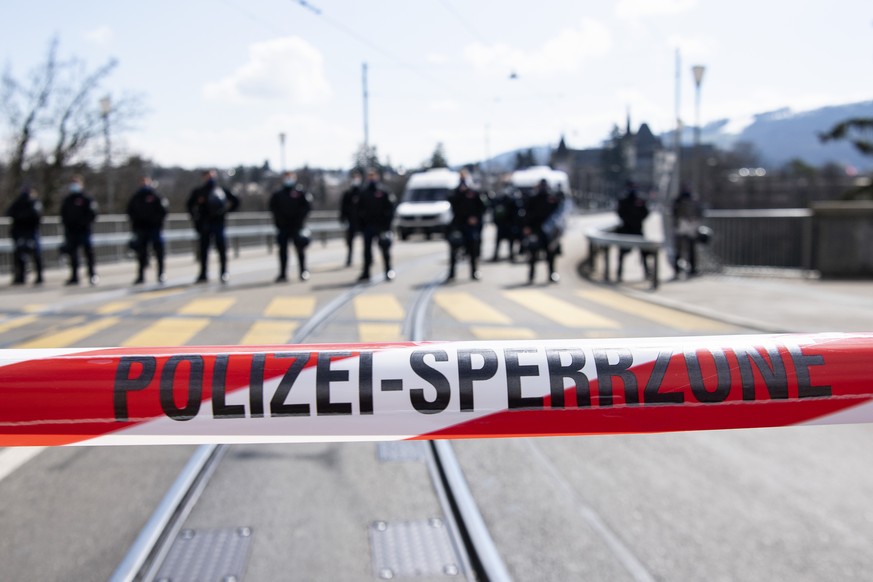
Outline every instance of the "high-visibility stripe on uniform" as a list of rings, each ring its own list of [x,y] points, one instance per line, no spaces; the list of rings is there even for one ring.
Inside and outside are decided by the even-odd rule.
[[[278,442],[608,434],[784,426],[811,423],[852,423],[873,421],[873,334],[813,334],[668,338],[370,344],[178,347],[0,351],[0,446],[26,445]]]

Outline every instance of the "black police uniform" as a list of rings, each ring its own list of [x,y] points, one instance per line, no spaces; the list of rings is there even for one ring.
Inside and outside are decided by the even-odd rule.
[[[471,278],[478,279],[479,275],[477,264],[480,251],[482,222],[487,206],[481,195],[476,191],[463,184],[452,191],[448,198],[452,211],[452,219],[448,229],[448,238],[450,250],[450,267],[448,278],[454,279],[458,252],[463,247],[469,258],[471,267]]]
[[[288,246],[289,242],[293,242],[297,253],[300,279],[305,281],[310,277],[306,265],[305,250],[311,240],[304,228],[304,224],[312,206],[312,196],[295,184],[294,186],[287,185],[272,194],[269,205],[277,231],[277,244],[279,248],[279,274],[275,282],[283,282],[287,280]]]
[[[343,193],[340,206],[340,221],[346,225],[346,229],[345,238],[348,251],[347,253],[346,266],[351,266],[353,250],[353,241],[360,229],[357,207],[360,198],[361,186],[353,185]]]
[[[361,191],[357,209],[357,215],[360,227],[364,237],[364,263],[362,273],[358,280],[369,280],[373,260],[372,253],[372,242],[377,239],[382,254],[386,276],[389,280],[394,278],[394,271],[392,270],[390,250],[393,239],[391,228],[396,205],[395,197],[374,181],[370,181]]]
[[[164,282],[165,248],[162,233],[164,222],[168,212],[168,200],[151,186],[143,186],[133,194],[128,204],[127,210],[133,233],[133,250],[137,253],[138,269],[138,275],[133,284],[140,284],[144,282],[145,269],[147,268],[149,247],[153,249],[157,264],[157,277],[159,282]]]
[[[499,260],[499,250],[502,241],[506,240],[509,245],[509,256],[511,261],[515,262],[516,246],[521,234],[522,208],[519,196],[511,190],[507,190],[495,198],[492,204],[492,212],[496,230],[496,238],[493,256],[491,260],[495,262]]]
[[[647,204],[638,194],[637,190],[633,187],[629,187],[624,197],[618,201],[617,213],[621,221],[621,225],[615,231],[620,234],[643,235],[643,223],[649,212]],[[619,249],[617,272],[617,279],[621,282],[623,267],[624,256],[631,251],[630,249]],[[641,251],[641,259],[646,278],[649,274],[648,257],[648,252]]]
[[[560,233],[551,224],[555,217],[560,211],[564,201],[564,196],[562,192],[553,192],[547,187],[540,186],[525,200],[525,228],[529,230],[528,240],[529,254],[529,283],[534,281],[535,265],[541,250],[545,253],[550,280],[557,281],[558,276],[555,270],[555,258],[559,251],[560,239]]]
[[[89,282],[93,285],[97,283],[97,278],[95,266],[95,258],[91,239],[92,225],[97,215],[97,203],[83,191],[79,192],[71,192],[64,198],[61,208],[61,216],[65,237],[64,250],[69,256],[71,273],[66,285],[76,285],[80,282],[78,278],[79,260],[79,249],[83,249],[89,276]]]
[[[39,227],[42,215],[42,204],[36,199],[31,197],[29,189],[25,188],[8,208],[6,214],[12,221],[10,234],[14,247],[13,284],[25,284],[26,260],[28,255],[32,255],[36,276],[35,283],[40,285],[43,281],[42,270],[42,261],[39,234]]]
[[[211,240],[214,240],[219,256],[221,278],[222,282],[227,282],[227,259],[225,229],[225,217],[227,213],[235,211],[239,205],[239,200],[233,193],[210,180],[192,191],[188,199],[186,206],[199,237],[200,272],[196,282],[207,282],[208,264],[208,252]]]

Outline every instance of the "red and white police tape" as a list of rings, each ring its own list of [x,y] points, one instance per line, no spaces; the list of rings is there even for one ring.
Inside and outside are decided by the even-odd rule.
[[[873,421],[873,334],[834,333],[638,339],[374,344],[19,350],[0,351],[0,446],[33,445],[117,445],[380,440],[643,433]]]

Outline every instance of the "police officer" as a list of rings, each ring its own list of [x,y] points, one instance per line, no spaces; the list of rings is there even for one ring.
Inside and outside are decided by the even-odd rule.
[[[227,260],[225,230],[225,217],[227,213],[235,211],[239,205],[239,199],[231,192],[217,183],[215,170],[207,170],[202,173],[202,184],[191,192],[186,205],[188,211],[199,237],[199,248],[200,272],[195,282],[200,283],[208,281],[208,253],[211,240],[214,240],[220,263],[220,281],[225,284],[229,279],[227,272]]]
[[[85,256],[89,278],[89,282],[92,286],[97,284],[99,280],[95,268],[95,260],[91,238],[93,224],[97,215],[97,203],[84,190],[84,179],[80,176],[75,174],[72,178],[68,187],[68,193],[62,202],[61,211],[61,218],[64,230],[64,251],[69,255],[71,272],[70,278],[64,283],[69,286],[79,284],[78,274],[79,262],[79,248],[83,250]]]
[[[551,192],[547,182],[544,178],[538,184],[533,194],[525,200],[525,224],[523,233],[526,238],[529,250],[529,283],[534,283],[535,265],[541,250],[545,253],[550,282],[558,282],[560,277],[555,270],[555,259],[560,249],[560,236],[562,232],[562,214],[564,198],[562,192]]]
[[[43,283],[41,251],[39,237],[39,228],[42,215],[42,205],[38,198],[37,191],[24,187],[5,213],[12,221],[10,233],[14,246],[14,264],[13,285],[21,285],[25,284],[26,264],[27,255],[32,255],[36,277],[34,282],[37,286]]]
[[[395,273],[391,266],[391,260],[390,249],[394,238],[391,229],[396,203],[394,196],[382,188],[378,181],[378,175],[375,170],[369,169],[367,175],[367,182],[360,192],[357,216],[364,239],[364,261],[363,270],[358,281],[369,281],[371,268],[373,260],[372,253],[372,244],[376,239],[381,250],[385,271],[386,279],[390,281],[395,278]]]
[[[507,188],[495,198],[492,204],[492,212],[496,230],[496,238],[492,262],[497,262],[499,258],[499,251],[502,241],[507,240],[509,247],[509,255],[511,263],[515,261],[516,246],[521,230],[520,225],[522,210],[519,197],[511,188]]]
[[[271,195],[269,206],[277,231],[277,242],[279,249],[279,273],[276,279],[277,283],[287,281],[288,246],[289,242],[293,242],[297,254],[300,280],[305,281],[309,279],[310,274],[306,267],[305,251],[310,241],[310,237],[304,228],[304,223],[312,207],[312,196],[301,188],[297,181],[297,175],[292,172],[285,172],[282,176],[282,188]]]
[[[354,239],[360,229],[358,218],[357,205],[360,197],[361,183],[362,181],[360,172],[354,170],[351,176],[351,186],[343,193],[340,206],[340,222],[346,224],[346,229],[345,238],[348,250],[347,252],[346,267],[351,266],[353,250],[353,245]]]
[[[640,198],[634,181],[627,181],[625,195],[618,201],[617,214],[622,222],[616,230],[617,233],[641,236],[643,232],[643,222],[650,212],[645,200]],[[631,251],[629,249],[620,248],[618,257],[617,278],[621,282],[625,255]],[[641,260],[646,278],[649,274],[648,257],[648,252],[641,251]]]
[[[467,185],[466,178],[462,177],[458,186],[450,194],[448,198],[452,212],[452,219],[448,228],[448,238],[450,250],[450,267],[448,275],[448,281],[454,279],[458,252],[463,247],[469,258],[471,267],[471,278],[477,280],[481,277],[477,267],[477,263],[480,251],[482,220],[487,206],[481,195]]]
[[[165,258],[165,250],[162,232],[169,205],[167,199],[153,188],[151,178],[144,175],[141,179],[141,187],[132,195],[127,207],[127,213],[130,220],[133,233],[133,247],[137,255],[138,267],[138,274],[133,284],[138,285],[144,283],[145,270],[148,265],[149,246],[153,249],[157,264],[157,281],[162,284],[165,280],[164,270]]]

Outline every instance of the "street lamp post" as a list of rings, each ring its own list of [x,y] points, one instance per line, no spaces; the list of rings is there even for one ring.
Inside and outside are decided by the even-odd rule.
[[[100,111],[103,122],[103,126],[105,146],[105,161],[104,170],[106,182],[107,202],[107,210],[110,214],[114,209],[114,194],[113,183],[111,173],[111,144],[110,139],[109,116],[112,110],[111,97],[108,95],[99,100]]]
[[[286,135],[283,131],[279,133],[280,153],[280,165],[281,171],[283,174],[286,170],[285,145],[286,141]]]
[[[700,151],[701,133],[700,104],[701,86],[704,75],[705,69],[704,65],[696,65],[692,67],[696,91],[695,94],[695,132],[694,155],[693,178],[693,185],[694,191],[699,198],[701,196],[700,187],[701,174]]]

